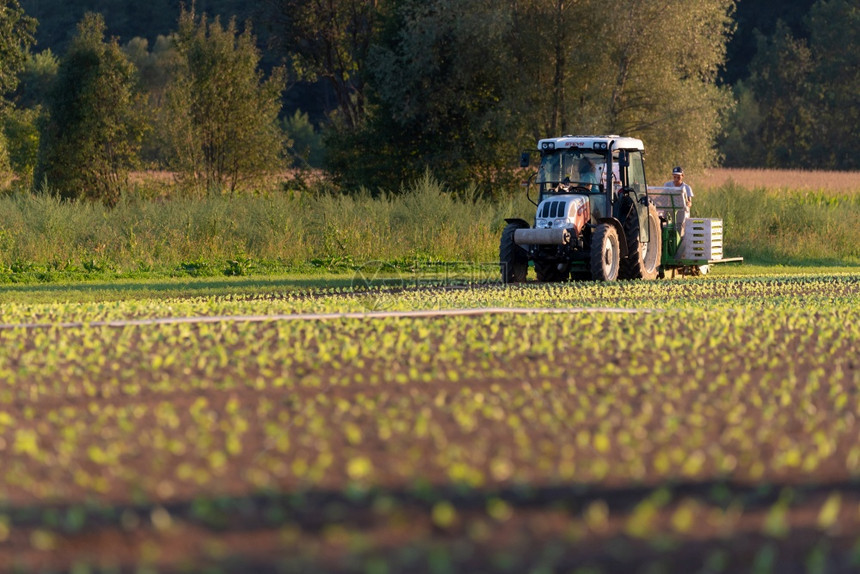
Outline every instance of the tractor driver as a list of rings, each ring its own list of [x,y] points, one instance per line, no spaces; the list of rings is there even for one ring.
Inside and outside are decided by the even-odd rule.
[[[579,174],[578,179],[579,185],[589,190],[591,190],[594,184],[598,184],[598,178],[595,165],[592,160],[587,157],[581,157],[578,168]]]

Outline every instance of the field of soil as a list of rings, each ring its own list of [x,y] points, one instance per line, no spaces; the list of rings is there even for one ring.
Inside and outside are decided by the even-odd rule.
[[[749,188],[778,188],[800,190],[821,190],[853,192],[860,188],[860,172],[807,170],[786,170],[743,168],[713,168],[690,179],[689,183],[707,188],[720,186],[730,182]]]
[[[716,278],[646,283],[498,286],[294,293],[80,304],[6,305],[0,318],[0,571],[31,572],[523,572],[625,573],[690,572],[856,572],[860,567],[860,283],[858,275]],[[418,317],[359,315],[382,304],[390,311],[491,308],[491,313]],[[134,319],[216,315],[237,318],[208,322],[122,323]],[[308,313],[325,313],[325,319],[248,320],[246,316]],[[508,309],[542,309],[541,313],[504,312]]]

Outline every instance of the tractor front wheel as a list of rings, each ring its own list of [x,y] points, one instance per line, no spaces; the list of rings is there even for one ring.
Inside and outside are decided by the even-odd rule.
[[[615,281],[618,277],[620,262],[620,248],[618,234],[615,228],[611,224],[603,223],[598,225],[592,237],[590,259],[590,266],[592,279],[600,281]]]
[[[504,229],[501,236],[500,245],[500,267],[502,280],[503,284],[522,283],[526,281],[528,269],[528,254],[523,248],[514,242],[514,235],[517,229],[521,229],[527,227],[521,223],[509,223]]]

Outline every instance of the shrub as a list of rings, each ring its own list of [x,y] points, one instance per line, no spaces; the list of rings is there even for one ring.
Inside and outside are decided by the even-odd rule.
[[[112,206],[119,200],[121,190],[127,183],[128,170],[135,165],[144,127],[138,114],[133,91],[135,69],[123,54],[115,40],[105,42],[105,24],[102,16],[88,13],[78,26],[78,31],[60,65],[57,80],[49,96],[48,116],[41,133],[39,160],[35,175],[37,185],[47,180],[51,190],[65,198],[84,198],[100,200]]]
[[[239,34],[234,19],[224,29],[217,18],[209,24],[205,16],[198,18],[191,12],[183,10],[175,40],[179,60],[166,96],[163,131],[167,136],[171,152],[169,166],[180,173],[185,183],[208,190],[227,188],[232,191],[281,169],[283,152],[283,135],[277,122],[285,80],[283,68],[275,69],[269,79],[264,82],[258,67],[261,55],[249,30]]]

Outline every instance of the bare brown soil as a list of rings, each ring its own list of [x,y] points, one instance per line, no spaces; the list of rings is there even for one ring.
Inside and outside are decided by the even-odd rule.
[[[843,172],[804,170],[787,170],[740,168],[713,168],[708,170],[703,174],[699,174],[688,180],[692,185],[706,188],[719,186],[729,182],[733,182],[744,187],[755,187],[818,190],[853,192],[860,190],[860,172]]]
[[[734,510],[713,502],[707,509],[715,516],[728,516],[723,523],[702,521],[680,534],[671,523],[681,504],[708,499],[707,486],[681,486],[675,490],[685,495],[681,503],[673,502],[658,510],[646,535],[630,533],[629,517],[646,493],[603,491],[591,497],[560,489],[547,493],[531,493],[535,500],[513,500],[518,494],[501,493],[511,501],[511,511],[500,520],[487,515],[482,497],[452,498],[459,508],[456,520],[444,529],[433,523],[433,508],[414,497],[399,499],[396,510],[380,510],[379,498],[358,502],[330,496],[307,496],[315,512],[284,510],[284,519],[273,526],[264,505],[225,514],[223,524],[207,524],[172,506],[170,523],[154,525],[149,509],[118,509],[123,519],[89,527],[83,532],[50,537],[45,530],[26,526],[17,529],[0,548],[1,563],[32,571],[64,571],[77,563],[105,569],[150,563],[163,572],[202,571],[208,565],[230,572],[365,572],[384,564],[393,572],[437,572],[442,564],[450,572],[525,572],[541,565],[563,573],[587,566],[601,572],[648,572],[656,568],[669,572],[755,572],[762,562],[770,564],[773,572],[806,573],[810,564],[821,564],[824,572],[855,572],[857,564],[858,493],[842,498],[847,508],[839,522],[827,530],[817,526],[818,509],[826,498],[820,494],[795,490],[804,502],[794,505],[783,517],[786,530],[763,534],[772,518],[767,506],[776,496],[760,496],[750,489],[733,491],[748,502],[741,515],[731,515]],[[599,524],[588,518],[591,506],[608,503],[609,517]],[[33,546],[50,545],[50,551]]]

